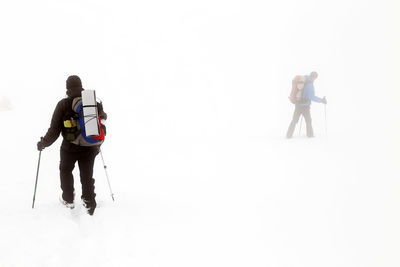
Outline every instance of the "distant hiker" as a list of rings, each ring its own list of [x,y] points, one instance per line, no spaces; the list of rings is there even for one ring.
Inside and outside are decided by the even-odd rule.
[[[315,96],[314,87],[313,82],[317,79],[318,75],[316,71],[312,71],[309,76],[297,76],[293,79],[292,84],[292,91],[290,97],[289,97],[292,103],[295,104],[295,108],[292,120],[287,131],[286,138],[292,138],[295,127],[301,115],[304,117],[306,123],[307,137],[313,137],[314,135],[312,125],[312,121],[310,111],[311,100],[320,103],[327,104],[326,98],[320,98]]]
[[[82,110],[86,107],[81,105],[83,90],[81,80],[78,76],[74,75],[67,78],[66,85],[66,90],[67,97],[59,101],[52,116],[50,127],[44,137],[36,144],[39,151],[53,144],[58,138],[61,132],[63,139],[60,149],[60,165],[59,165],[62,194],[60,200],[64,205],[70,208],[74,208],[74,180],[72,172],[77,161],[80,172],[80,179],[82,187],[82,194],[81,199],[89,214],[93,215],[96,205],[94,188],[93,169],[96,155],[99,153],[100,145],[104,139],[105,130],[105,126],[98,122],[97,126],[99,129],[100,136],[95,136],[100,140],[87,139],[91,144],[84,143],[82,136],[85,134]],[[107,115],[103,110],[102,103],[97,103],[94,97],[94,105],[86,106],[96,110],[99,113],[93,117],[97,122],[99,117],[102,121],[107,119]],[[78,104],[80,104],[77,111]]]

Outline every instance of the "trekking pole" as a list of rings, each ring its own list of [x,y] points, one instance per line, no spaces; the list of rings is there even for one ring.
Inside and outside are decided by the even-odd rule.
[[[327,136],[327,117],[326,104],[324,105],[325,117],[325,130]]]
[[[40,163],[41,155],[41,151],[39,151],[39,156],[37,169],[36,178],[34,190],[33,201],[32,205],[32,209],[34,208],[35,200],[36,193],[37,187],[38,178]]]
[[[112,200],[115,201],[114,199],[114,195],[112,191],[108,175],[107,170],[107,166],[105,164],[101,149],[100,148],[100,153],[102,160],[104,168],[106,175],[109,188]]]
[[[300,122],[299,133],[299,137],[301,133],[302,124],[303,116],[301,116],[300,118]]]

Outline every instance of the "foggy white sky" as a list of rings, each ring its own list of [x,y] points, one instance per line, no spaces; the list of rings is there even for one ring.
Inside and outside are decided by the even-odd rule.
[[[46,89],[55,86],[51,83],[71,72],[82,74],[89,82],[101,85],[111,83],[114,87],[123,88],[134,86],[137,92],[154,85],[164,88],[173,87],[207,87],[207,79],[217,83],[235,83],[241,79],[248,83],[266,85],[266,80],[277,82],[291,77],[295,73],[307,73],[311,69],[317,69],[327,77],[335,75],[387,74],[394,75],[398,69],[395,63],[399,56],[398,47],[399,43],[397,14],[399,7],[398,1],[285,1],[205,1],[197,3],[190,1],[148,1],[144,3],[133,3],[129,1],[115,1],[111,4],[105,1],[9,1],[1,7],[2,41],[1,57],[2,61],[3,83],[5,87],[24,88],[35,86]]]
[[[73,73],[81,75],[86,87],[102,91],[100,95],[107,97],[116,93],[136,98],[145,97],[162,100],[165,94],[172,96],[185,107],[184,102],[208,96],[214,99],[210,105],[236,105],[231,99],[240,98],[248,104],[259,99],[267,100],[286,99],[290,79],[295,75],[317,70],[320,74],[317,94],[327,95],[331,104],[340,102],[340,109],[350,107],[356,103],[361,107],[351,109],[352,114],[362,113],[362,106],[376,105],[376,97],[385,103],[385,107],[394,106],[400,94],[395,87],[399,70],[399,52],[398,17],[399,5],[397,1],[285,1],[148,1],[144,2],[116,1],[9,1],[1,5],[0,18],[2,30],[1,69],[2,77],[1,94],[10,97],[12,102],[19,102],[18,97],[38,90],[57,99],[64,85],[65,77]]]

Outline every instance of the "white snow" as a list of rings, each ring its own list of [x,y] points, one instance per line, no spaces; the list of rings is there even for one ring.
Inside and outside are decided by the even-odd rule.
[[[400,266],[400,218],[399,123],[398,100],[400,96],[398,83],[400,54],[399,19],[400,4],[395,0],[367,1],[243,1],[138,1],[38,1],[8,1],[0,10],[2,30],[0,95],[14,108],[0,112],[1,131],[0,228],[0,266],[252,266],[273,267]],[[102,148],[116,200],[112,202],[101,158],[97,158],[95,172],[98,207],[93,217],[87,216],[79,203],[73,211],[62,207],[57,200],[60,194],[58,169],[60,140],[42,152],[35,209],[31,209],[38,155],[36,144],[48,128],[55,105],[65,94],[65,79],[72,74],[80,75],[85,89],[94,89],[109,116],[107,123],[107,139]],[[293,76],[314,71],[320,72],[315,84],[317,96],[328,96],[326,125],[324,105],[314,103],[311,110],[316,137],[308,140],[303,132],[288,141],[284,137],[294,109],[287,99]],[[76,166],[75,183],[78,199],[80,194],[79,172]]]

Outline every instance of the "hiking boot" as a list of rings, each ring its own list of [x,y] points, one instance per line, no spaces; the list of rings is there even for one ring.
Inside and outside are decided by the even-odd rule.
[[[73,209],[75,207],[73,202],[68,202],[63,199],[61,195],[59,198],[59,199],[61,203],[62,204],[66,207],[70,209]]]
[[[97,205],[95,200],[88,200],[82,199],[83,205],[86,209],[88,214],[90,215],[94,215],[93,214],[95,210]]]

